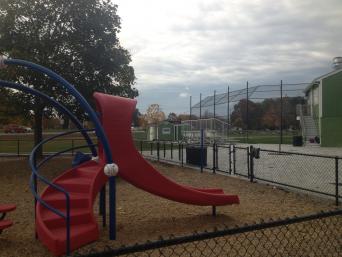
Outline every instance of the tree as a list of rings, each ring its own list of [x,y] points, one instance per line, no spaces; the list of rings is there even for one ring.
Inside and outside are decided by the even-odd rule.
[[[234,107],[234,109],[231,115],[231,123],[235,126],[245,129],[247,129],[247,125],[248,125],[248,129],[259,129],[261,124],[260,125],[260,121],[262,114],[262,110],[260,104],[252,102],[253,101],[248,100],[248,118],[247,115],[247,100],[245,99],[241,99]]]
[[[188,114],[179,114],[178,117],[179,121],[190,120],[190,115]],[[198,117],[192,114],[191,117],[192,120],[197,120],[198,118]]]
[[[133,111],[132,120],[132,124],[134,127],[138,127],[139,125],[139,117],[141,116],[141,112],[140,114],[139,109],[136,108],[134,112]]]
[[[117,13],[117,6],[108,0],[85,0],[81,1],[75,0],[1,0],[0,5],[0,53],[9,57],[29,60],[50,68],[60,74],[75,86],[83,95],[86,99],[90,99],[94,91],[96,91],[128,97],[134,97],[138,95],[137,89],[133,88],[135,79],[134,70],[130,65],[131,59],[129,52],[121,46],[117,36],[120,30],[120,19]],[[79,106],[66,91],[56,86],[56,84],[46,77],[25,69],[16,69],[10,67],[0,73],[0,77],[28,85],[49,94],[72,109],[79,118],[86,118]],[[22,111],[29,115],[33,112],[35,123],[35,144],[42,139],[42,117],[52,112],[42,100],[17,92],[16,97],[21,104]]]
[[[162,111],[159,105],[157,104],[151,104],[148,108],[145,115],[145,118],[148,124],[154,125],[159,123],[164,120],[165,120],[165,115]]]
[[[138,119],[138,126],[143,128],[147,128],[148,124],[146,118],[145,120],[145,115],[141,115]]]
[[[180,121],[176,114],[172,112],[168,114],[167,121],[171,123],[179,123]]]

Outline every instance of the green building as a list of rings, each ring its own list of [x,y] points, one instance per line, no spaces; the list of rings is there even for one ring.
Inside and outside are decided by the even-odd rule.
[[[334,58],[335,64],[335,70],[327,74],[321,76],[313,80],[313,82],[304,90],[307,98],[307,105],[302,108],[300,112],[300,119],[303,135],[306,141],[306,142],[319,144],[323,146],[331,147],[342,146],[342,69],[342,57]]]
[[[167,121],[162,121],[158,126],[156,125],[152,125],[148,127],[147,138],[148,136],[147,140],[153,141],[151,140],[170,141],[179,141],[183,139],[183,132],[186,128],[188,124],[174,124]]]

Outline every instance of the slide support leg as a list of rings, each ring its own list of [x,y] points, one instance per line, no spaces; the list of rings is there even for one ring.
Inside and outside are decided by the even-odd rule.
[[[212,206],[212,216],[216,216],[216,206]]]

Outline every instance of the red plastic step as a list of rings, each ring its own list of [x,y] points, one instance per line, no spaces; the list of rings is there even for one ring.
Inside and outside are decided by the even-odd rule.
[[[76,177],[74,178],[69,178],[61,180],[56,181],[55,184],[60,186],[68,192],[83,193],[88,193],[90,189],[90,185],[92,184],[92,180],[88,178],[80,177]]]
[[[70,213],[70,224],[74,224],[74,225],[87,223],[92,221],[92,215],[89,209],[81,208],[71,208]],[[41,212],[41,218],[47,228],[54,228],[60,226],[65,226],[66,224],[66,220],[62,217],[50,211],[46,210]],[[66,209],[60,209],[61,212],[66,214]]]
[[[44,201],[48,203],[50,205],[55,208],[61,209],[62,208],[66,208],[66,197],[64,193],[57,191],[53,192],[52,192],[44,197]],[[88,194],[83,193],[79,193],[71,192],[69,194],[70,203],[70,207],[75,208],[79,208],[81,207],[86,208],[90,205],[89,204]]]
[[[99,235],[97,224],[81,224],[77,225],[72,225],[70,228],[70,247],[72,251],[84,245],[94,241],[98,239]],[[48,237],[41,237],[42,234],[37,231],[39,239],[45,244],[54,255],[59,256],[65,253],[66,245],[66,229],[65,225],[60,227],[51,229],[50,231],[54,236],[54,240],[52,240]]]
[[[5,229],[12,226],[13,224],[14,223],[10,220],[1,220],[0,223],[0,232]]]
[[[67,170],[54,180],[53,183],[61,187],[68,192],[70,199],[70,241],[71,250],[74,250],[82,246],[98,239],[99,235],[99,231],[97,221],[93,214],[93,203],[99,191],[108,179],[103,173],[103,164],[99,164],[93,161],[89,161],[75,168]],[[36,229],[38,237],[47,248],[54,254],[58,256],[66,253],[66,220],[62,217],[56,214],[38,202],[36,209]],[[41,195],[41,199],[49,205],[66,215],[66,199],[65,194],[51,187],[47,187]]]

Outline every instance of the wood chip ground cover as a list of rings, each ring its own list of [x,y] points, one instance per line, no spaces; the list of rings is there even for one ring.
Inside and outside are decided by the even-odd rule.
[[[216,187],[223,188],[226,193],[239,194],[241,205],[218,207],[216,217],[211,216],[211,207],[203,207],[181,204],[157,197],[134,187],[118,178],[117,189],[117,241],[109,241],[107,228],[101,228],[101,239],[83,248],[79,252],[87,251],[91,248],[102,250],[106,245],[118,247],[123,244],[127,245],[144,242],[148,240],[157,240],[161,235],[165,238],[172,234],[176,236],[188,235],[196,231],[211,230],[215,227],[219,228],[225,226],[229,227],[271,219],[302,215],[334,208],[333,200],[319,198],[303,194],[292,193],[262,184],[248,182],[239,178],[211,174],[206,172],[202,174],[197,170],[153,162],[152,164],[164,175],[180,183],[198,187]],[[0,257],[29,256],[39,257],[52,255],[34,238],[34,219],[33,198],[28,185],[30,172],[27,159],[0,159],[0,203],[17,203],[17,210],[7,216],[14,221],[14,226],[0,234]],[[50,161],[41,173],[50,179],[56,177],[61,171],[70,166],[71,158],[62,158]],[[98,213],[98,205],[97,200],[94,209]]]

